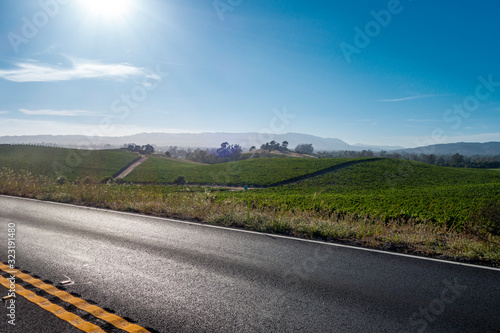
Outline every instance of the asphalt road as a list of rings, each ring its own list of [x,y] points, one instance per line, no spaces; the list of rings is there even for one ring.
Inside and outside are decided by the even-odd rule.
[[[75,281],[74,285],[66,286],[65,290],[148,329],[159,332],[500,332],[500,270],[449,263],[275,236],[207,226],[198,224],[88,208],[0,196],[0,261],[7,263],[8,223],[16,223],[16,267],[55,285],[68,277]],[[7,317],[3,313],[0,324],[0,332],[33,332],[74,332],[78,330],[32,303],[20,300],[16,311],[17,328],[7,324]],[[5,287],[0,287],[0,292],[7,293]],[[124,332],[111,328],[107,331]]]

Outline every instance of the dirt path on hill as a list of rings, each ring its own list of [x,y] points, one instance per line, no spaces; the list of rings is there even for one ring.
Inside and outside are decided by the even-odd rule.
[[[125,170],[115,177],[115,179],[122,179],[126,177],[129,174],[137,167],[141,164],[148,159],[148,156],[141,155],[141,157],[130,165]]]

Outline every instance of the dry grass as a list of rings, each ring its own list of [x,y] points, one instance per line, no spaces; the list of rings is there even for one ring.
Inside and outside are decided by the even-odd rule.
[[[181,191],[165,191],[164,187],[106,184],[96,184],[89,180],[59,185],[52,180],[25,172],[17,173],[7,169],[0,169],[0,194],[33,198],[124,211],[135,212],[157,216],[183,219],[251,230],[331,241],[380,249],[483,264],[487,265],[500,266],[500,236],[495,236],[489,233],[476,231],[472,227],[461,233],[443,227],[415,220],[402,222],[395,220],[385,221],[367,216],[362,216],[355,214],[332,214],[304,211],[288,211],[275,208],[250,208],[237,198],[225,195],[223,200],[209,189],[194,192],[188,189]]]

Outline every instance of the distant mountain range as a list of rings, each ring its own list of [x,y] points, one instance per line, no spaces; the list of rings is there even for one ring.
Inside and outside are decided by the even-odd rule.
[[[6,136],[0,137],[0,143],[6,144],[51,144],[66,147],[102,148],[111,147],[122,147],[124,144],[133,143],[140,145],[151,144],[157,147],[166,147],[173,146],[197,148],[210,148],[219,147],[222,142],[228,142],[231,144],[239,144],[248,150],[252,145],[258,148],[262,145],[273,140],[280,143],[287,141],[291,150],[299,144],[312,144],[316,151],[331,151],[346,150],[359,151],[370,149],[374,151],[400,149],[404,147],[371,146],[359,144],[351,145],[339,139],[333,138],[322,138],[316,136],[296,133],[276,134],[265,134],[252,132],[252,133],[142,133],[128,136],[116,137],[95,137],[95,138],[78,135],[64,135]]]
[[[472,143],[461,142],[459,143],[441,144],[431,145],[423,147],[396,150],[390,152],[400,152],[421,154],[426,154],[445,155],[458,153],[465,156],[480,155],[500,155],[500,142]]]
[[[291,150],[299,144],[312,144],[316,151],[341,151],[345,150],[354,151],[370,150],[375,151],[385,150],[389,152],[445,155],[459,153],[466,156],[477,155],[500,155],[500,142],[476,143],[455,143],[434,145],[416,148],[407,148],[396,146],[376,146],[361,144],[351,145],[337,138],[324,138],[316,136],[296,133],[276,134],[265,134],[252,132],[251,133],[142,133],[128,136],[116,137],[89,137],[81,135],[47,135],[25,136],[6,136],[0,137],[0,144],[38,144],[53,145],[61,147],[100,148],[118,148],[130,143],[134,143],[140,145],[151,144],[160,149],[175,146],[187,148],[210,148],[219,147],[222,142],[228,142],[232,144],[239,144],[248,150],[252,146],[258,147],[273,140],[280,143],[287,141]]]

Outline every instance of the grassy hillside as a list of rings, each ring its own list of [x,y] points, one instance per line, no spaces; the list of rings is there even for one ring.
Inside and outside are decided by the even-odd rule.
[[[259,158],[227,163],[211,165],[196,164],[154,156],[152,156],[124,179],[129,182],[152,183],[172,183],[174,179],[180,176],[184,177],[188,183],[199,184],[208,184],[241,186],[245,185],[254,186],[267,186],[281,181],[311,173],[357,159],[308,159],[286,158]]]
[[[497,183],[500,183],[500,174],[492,170],[476,169],[441,167],[422,163],[391,159],[387,159],[368,163],[363,163],[326,175],[307,180],[287,187],[291,189],[298,188],[302,191],[306,190],[311,191],[316,191],[320,190],[335,193],[340,193],[356,191],[375,190],[388,190],[426,188],[444,186],[458,186]]]
[[[137,155],[131,152],[119,150],[98,150],[94,151],[23,145],[0,145],[0,168],[5,167],[17,171],[24,170],[36,174],[44,175],[54,179],[58,176],[63,176],[72,181],[81,178],[90,177],[96,180],[100,180],[112,176],[138,157]]]
[[[447,168],[406,161],[388,159],[367,163],[363,163],[332,173],[288,185],[246,194],[242,199],[250,205],[258,206],[279,207],[292,210],[320,211],[329,214],[353,213],[374,216],[385,219],[416,220],[429,221],[460,229],[473,219],[481,219],[485,209],[492,204],[500,204],[500,173],[488,170]]]

